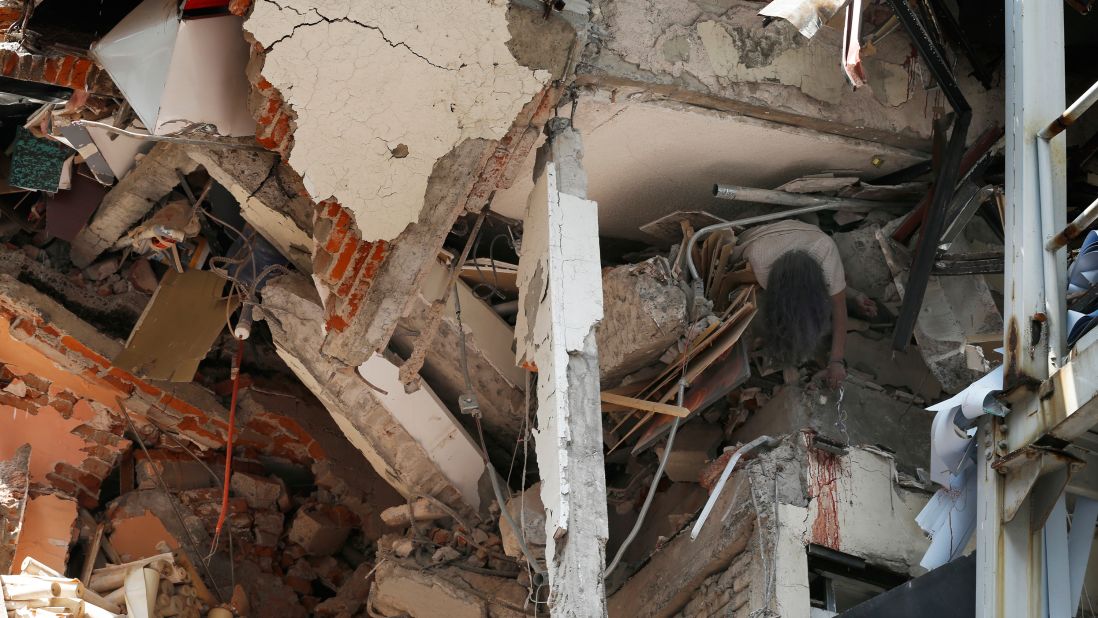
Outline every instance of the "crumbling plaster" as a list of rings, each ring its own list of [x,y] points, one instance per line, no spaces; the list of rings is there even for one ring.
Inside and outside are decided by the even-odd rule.
[[[646,0],[601,0],[593,4],[592,19],[595,45],[589,45],[579,70],[596,80],[621,80],[670,87],[678,99],[693,93],[735,101],[879,133],[916,142],[930,138],[930,117],[935,107],[949,107],[939,93],[924,90],[933,80],[922,63],[912,59],[912,46],[902,30],[881,41],[873,52],[862,53],[868,85],[853,92],[840,67],[842,19],[833,22],[837,27],[824,27],[811,41],[802,37],[793,26],[780,19],[762,29],[761,3],[744,0],[667,0],[656,8]],[[974,133],[1001,114],[1001,95],[985,91],[970,75],[965,59],[958,59],[956,76],[974,110]]]
[[[301,174],[308,193],[319,200],[334,197],[353,211],[366,242],[393,239],[420,216],[428,180],[436,161],[466,139],[501,139],[520,112],[550,81],[550,72],[522,67],[509,50],[508,2],[467,0],[442,3],[419,0],[408,2],[353,3],[346,0],[291,0],[281,3],[259,0],[244,27],[267,52],[262,76],[279,90],[296,114],[296,132],[288,163]]]

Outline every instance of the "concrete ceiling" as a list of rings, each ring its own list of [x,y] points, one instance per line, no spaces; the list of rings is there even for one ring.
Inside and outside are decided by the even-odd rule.
[[[728,219],[749,209],[753,215],[759,207],[718,200],[710,194],[715,182],[771,189],[801,176],[829,171],[855,170],[868,179],[894,171],[923,159],[925,155],[871,143],[713,111],[659,102],[615,101],[598,95],[582,98],[574,119],[584,138],[584,162],[588,175],[588,197],[599,203],[600,236],[652,241],[638,227],[675,211],[703,210]],[[497,192],[491,208],[508,217],[523,219],[527,197],[533,185],[531,177],[534,157],[530,155],[512,187]],[[875,156],[884,160],[878,168],[871,162]]]

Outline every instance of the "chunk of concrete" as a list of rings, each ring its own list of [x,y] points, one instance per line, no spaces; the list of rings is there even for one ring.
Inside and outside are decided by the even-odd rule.
[[[632,372],[652,364],[684,334],[687,320],[686,294],[669,276],[670,268],[665,258],[654,258],[644,262],[603,270],[603,306],[604,316],[596,331],[602,384],[613,384]]]
[[[326,556],[336,553],[346,542],[352,530],[351,525],[341,517],[334,510],[318,504],[302,507],[295,516],[289,532],[289,540],[303,547],[308,554],[316,556]]]
[[[443,616],[450,618],[483,618],[487,616],[502,618],[517,618],[524,615],[523,610],[526,590],[513,579],[474,574],[453,567],[428,570],[406,567],[389,559],[378,565],[375,575],[375,583],[370,599],[375,611],[386,616],[406,615],[416,618]]]
[[[139,222],[156,204],[164,196],[180,183],[179,172],[186,174],[195,170],[198,166],[188,155],[185,147],[175,144],[160,142],[140,160],[136,168],[111,189],[104,198],[90,224],[78,233],[71,246],[71,258],[74,264],[82,268],[92,263],[99,255],[108,250],[133,226]]]
[[[243,472],[233,472],[230,488],[236,495],[244,498],[251,509],[277,510],[279,498],[282,492],[282,485],[277,481],[260,476]]]
[[[533,485],[520,494],[513,497],[507,501],[506,508],[516,523],[521,527],[525,541],[533,554],[539,558],[544,557],[544,547],[546,543],[545,524],[545,510],[540,497],[541,482]],[[500,534],[505,555],[517,558],[523,557],[523,553],[516,534],[502,513],[499,519]]]

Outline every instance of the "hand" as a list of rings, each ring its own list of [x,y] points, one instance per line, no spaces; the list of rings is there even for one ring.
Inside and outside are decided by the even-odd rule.
[[[821,381],[829,388],[833,390],[837,390],[847,376],[846,368],[842,362],[831,362],[826,368],[815,374],[813,381]]]
[[[856,306],[860,315],[863,317],[872,319],[876,317],[878,313],[878,308],[876,302],[864,294],[859,293],[858,297],[856,299]]]

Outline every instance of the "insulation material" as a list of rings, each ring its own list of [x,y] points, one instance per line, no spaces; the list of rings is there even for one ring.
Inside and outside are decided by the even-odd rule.
[[[68,191],[60,191],[46,199],[46,230],[49,235],[71,243],[78,233],[88,222],[107,192],[105,187],[88,176],[78,168],[73,175],[71,187]]]
[[[243,71],[248,59],[248,46],[242,37],[242,18],[230,15],[181,21],[175,0],[146,0],[92,47],[91,52],[96,61],[106,69],[146,127],[151,128],[154,135],[166,135],[187,129],[196,124],[213,125],[219,134],[227,136],[252,136],[255,130],[255,122],[247,109],[248,83]]]
[[[218,274],[207,271],[190,270],[181,274],[171,271],[167,272],[130,336],[125,348],[113,362],[117,366],[147,379],[187,382],[192,380],[200,362],[206,355],[236,307],[237,300],[224,297],[222,293],[226,280]]]
[[[66,160],[74,153],[71,149],[54,140],[39,138],[23,127],[17,127],[8,179],[10,185],[30,190],[57,192],[61,183],[62,173]]]

